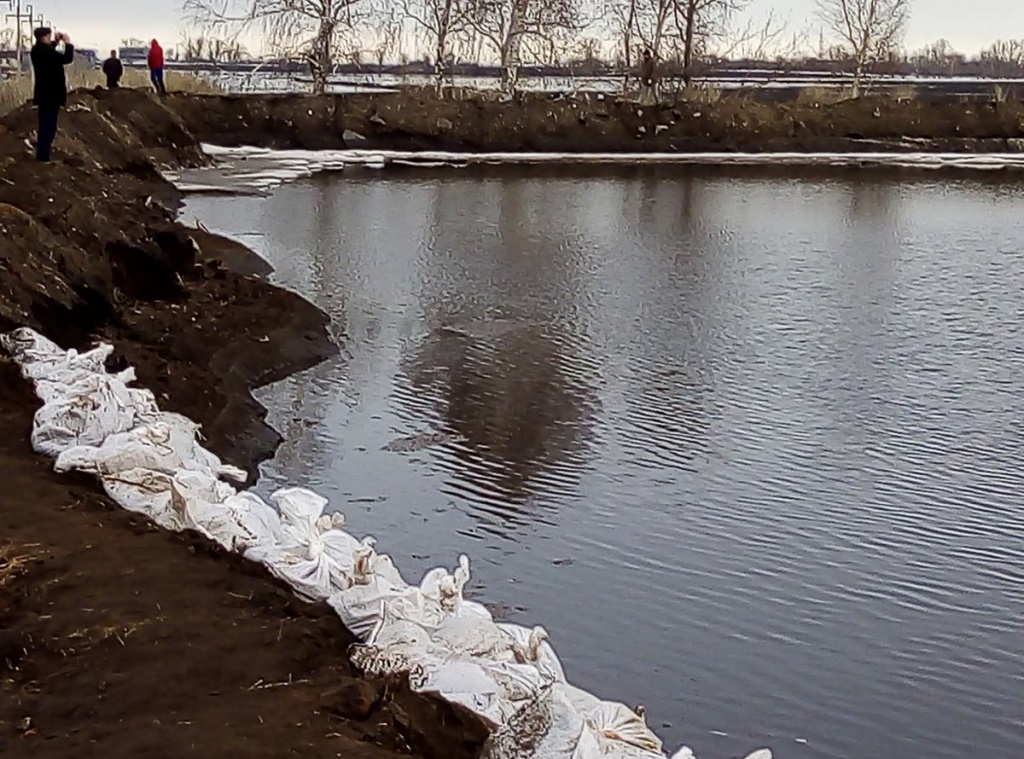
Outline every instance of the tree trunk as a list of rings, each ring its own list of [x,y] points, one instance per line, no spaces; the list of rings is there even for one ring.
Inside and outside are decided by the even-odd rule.
[[[853,86],[852,90],[853,98],[859,98],[861,94],[861,86],[864,66],[862,61],[858,58],[855,64],[855,68]]]
[[[692,82],[693,76],[692,68],[693,66],[693,51],[695,36],[696,12],[696,0],[688,0],[685,18],[685,26],[683,60],[683,78],[684,86],[689,88]]]
[[[441,92],[447,75],[447,62],[446,55],[447,31],[443,30],[438,34],[435,56],[435,61],[434,65],[435,69],[436,85],[437,92]]]
[[[629,79],[632,68],[632,44],[633,28],[635,23],[636,5],[636,0],[630,0],[629,12],[623,39],[625,73],[624,71],[622,91],[624,95],[628,92]]]
[[[333,58],[332,47],[335,25],[335,20],[323,16],[320,20],[320,26],[316,37],[313,43],[313,48],[309,57],[313,82],[313,93],[319,95],[325,94],[327,87],[328,78],[333,68]]]
[[[519,72],[521,65],[521,52],[522,38],[524,31],[524,10],[523,5],[529,0],[513,0],[512,5],[509,26],[501,53],[502,76],[501,89],[508,94],[517,91],[519,79]]]

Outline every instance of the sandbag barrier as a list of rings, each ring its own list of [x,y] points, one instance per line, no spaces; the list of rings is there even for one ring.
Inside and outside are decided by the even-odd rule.
[[[416,586],[406,582],[389,557],[376,551],[374,538],[358,539],[344,530],[341,513],[325,513],[329,500],[302,488],[279,489],[269,497],[275,508],[252,492],[239,492],[229,481],[244,482],[246,472],[226,465],[199,443],[199,425],[184,416],[160,411],[152,392],[129,387],[136,377],[132,367],[112,375],[104,366],[113,349],[107,344],[86,352],[66,351],[31,329],[23,328],[0,336],[0,345],[14,358],[44,404],[35,415],[31,437],[33,449],[55,459],[56,472],[79,471],[96,474],[108,496],[123,508],[145,515],[169,531],[195,530],[230,551],[262,564],[308,602],[326,601],[361,642],[350,649],[351,660],[368,675],[407,674],[413,689],[466,707],[486,722],[492,732],[482,755],[487,759],[665,759],[662,743],[638,714],[620,703],[604,701],[569,684],[545,630],[495,622],[486,608],[462,597],[470,576],[469,558],[461,555],[454,570],[431,569]],[[771,759],[771,751],[762,748],[747,759]],[[672,759],[694,757],[686,746],[673,754]]]

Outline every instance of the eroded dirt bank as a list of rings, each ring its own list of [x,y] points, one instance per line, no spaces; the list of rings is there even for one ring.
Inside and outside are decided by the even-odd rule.
[[[327,608],[303,605],[264,573],[197,537],[167,534],[109,503],[91,479],[55,475],[49,461],[32,453],[28,440],[36,399],[11,362],[0,357],[0,625],[0,754],[12,757],[226,757],[338,756],[372,759],[409,755],[440,759],[476,756],[485,736],[477,721],[432,699],[415,696],[402,683],[365,682],[351,669],[345,651],[352,638]],[[186,229],[174,221],[175,192],[159,176],[156,161],[178,166],[204,161],[182,120],[146,94],[124,90],[113,93],[76,93],[64,118],[53,165],[36,165],[24,140],[33,131],[34,113],[22,109],[0,120],[0,331],[27,324],[70,348],[101,338],[115,343],[120,360],[136,365],[141,385],[155,390],[163,408],[187,414],[204,425],[210,447],[229,462],[248,468],[273,451],[278,439],[249,393],[251,387],[308,366],[333,351],[324,316],[301,298],[266,284],[244,250],[219,238]]]
[[[883,97],[827,103],[808,97],[792,102],[761,102],[750,97],[724,97],[712,103],[678,100],[647,108],[632,100],[583,93],[575,96],[524,94],[506,103],[495,94],[437,95],[428,88],[395,93],[312,96],[296,95],[172,96],[168,103],[200,140],[228,146],[251,145],[280,148],[326,149],[359,148],[471,151],[660,152],[731,151],[756,152],[793,151],[889,151],[1018,152],[1024,149],[1024,104],[1019,102],[957,103]]]

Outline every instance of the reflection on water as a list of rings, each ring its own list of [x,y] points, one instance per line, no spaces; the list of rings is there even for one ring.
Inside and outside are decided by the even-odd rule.
[[[264,470],[263,488],[305,481],[331,497],[357,532],[376,534],[410,577],[465,550],[476,559],[474,593],[522,623],[548,625],[572,679],[600,694],[644,705],[670,745],[685,740],[706,756],[733,756],[754,744],[771,744],[782,757],[1024,756],[1024,670],[1023,619],[1024,353],[1020,284],[1024,279],[1024,191],[1011,185],[971,180],[904,181],[854,172],[776,178],[763,174],[662,168],[573,170],[561,168],[370,173],[354,171],[284,187],[268,199],[203,197],[190,201],[185,214],[252,243],[276,266],[276,280],[305,294],[333,316],[343,350],[338,359],[266,390],[261,396],[289,440]]]

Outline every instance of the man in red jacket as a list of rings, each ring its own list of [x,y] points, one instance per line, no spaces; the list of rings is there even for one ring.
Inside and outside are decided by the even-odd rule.
[[[165,63],[163,50],[156,39],[152,39],[150,49],[148,55],[148,67],[150,71],[151,80],[158,93],[166,96],[167,92],[164,82],[164,67]]]

